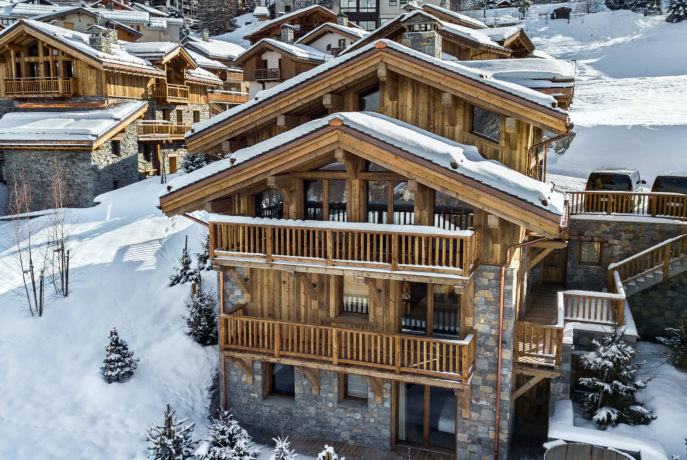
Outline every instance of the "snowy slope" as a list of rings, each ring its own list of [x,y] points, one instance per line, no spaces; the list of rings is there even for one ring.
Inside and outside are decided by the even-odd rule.
[[[203,434],[209,386],[218,359],[215,347],[203,348],[186,335],[182,317],[189,286],[168,287],[167,277],[178,258],[187,233],[192,252],[198,251],[204,228],[183,218],[168,219],[155,208],[159,191],[164,187],[157,177],[104,195],[101,204],[92,208],[73,211],[71,294],[67,299],[57,299],[48,291],[44,318],[31,318],[20,294],[20,278],[13,269],[12,251],[7,234],[11,229],[11,223],[0,222],[0,414],[0,459],[85,459],[143,459],[146,452],[145,431],[150,422],[161,422],[165,403],[169,402],[179,415],[197,421],[197,435]],[[141,360],[138,371],[128,383],[107,385],[99,374],[109,330],[114,325]],[[214,286],[214,275],[208,272],[208,285]],[[39,225],[46,217],[35,220]]]

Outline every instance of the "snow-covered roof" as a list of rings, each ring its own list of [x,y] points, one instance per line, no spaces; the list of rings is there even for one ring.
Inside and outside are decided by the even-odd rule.
[[[308,41],[313,36],[317,35],[325,29],[329,28],[337,30],[345,34],[353,35],[359,39],[366,36],[370,33],[362,28],[354,27],[344,26],[337,23],[324,23],[308,33],[301,37],[296,43],[304,43]]]
[[[185,47],[187,53],[191,56],[198,66],[206,69],[210,68],[211,69],[226,70],[227,66],[218,61],[208,58],[203,55]]]
[[[236,106],[209,119],[194,124],[191,131],[186,133],[186,137],[200,131],[207,129],[252,107],[275,97],[287,90],[310,80],[317,76],[337,67],[343,66],[349,61],[383,44],[388,48],[462,76],[505,92],[541,106],[546,109],[560,111],[553,108],[556,103],[555,98],[525,87],[485,76],[480,72],[470,68],[457,62],[451,62],[436,58],[412,49],[390,40],[383,39],[368,44],[352,52],[341,55],[268,89],[259,92],[255,98],[243,104]]]
[[[262,31],[276,24],[289,21],[298,16],[312,12],[316,10],[324,10],[330,13],[335,17],[336,13],[318,4],[312,5],[278,17],[267,21],[258,22],[256,26],[249,32],[243,36],[244,38],[248,36]]]
[[[521,26],[506,26],[502,27],[488,28],[479,31],[481,32],[497,42],[502,42],[506,39],[514,35],[524,28]]]
[[[262,17],[266,16],[269,17],[270,15],[268,8],[264,6],[256,6],[253,12],[253,16],[258,17]]]
[[[526,58],[518,59],[503,59],[468,61],[461,61],[462,65],[479,71],[494,78],[519,84],[529,87],[551,86],[547,83],[559,81],[567,81],[570,87],[575,77],[575,67],[573,62],[556,59]]]
[[[49,13],[58,11],[66,7],[55,5],[46,5],[26,3],[13,3],[9,12],[9,15],[13,17],[24,17],[29,18]]]
[[[470,24],[480,29],[486,29],[489,27],[482,22],[469,16],[455,12],[433,4],[429,3],[422,4],[423,9],[435,10],[444,14],[452,17],[459,21]]]
[[[112,53],[107,53],[98,50],[90,46],[89,41],[89,35],[87,34],[66,29],[53,25],[30,19],[23,19],[0,32],[0,40],[6,34],[8,34],[16,28],[26,25],[65,44],[69,47],[87,55],[105,64],[122,65],[132,68],[136,68],[149,73],[153,73],[164,75],[164,72],[152,66],[150,62],[129,53],[118,44],[112,44]]]
[[[123,48],[129,53],[145,59],[161,59],[168,54],[172,52],[180,46],[178,43],[170,42],[134,42],[136,43],[121,42],[120,45]]]
[[[212,85],[222,85],[222,80],[215,75],[208,71],[199,67],[193,69],[187,69],[186,74],[188,80],[193,81],[197,81],[203,83],[208,83]]]
[[[193,49],[211,59],[218,59],[233,60],[238,56],[245,51],[245,48],[236,44],[221,40],[211,39],[205,41],[202,39],[194,36],[190,36],[187,41],[186,46],[193,48]]]
[[[29,145],[50,142],[56,145],[79,144],[92,144],[130,117],[147,107],[147,101],[137,101],[124,103],[103,109],[94,109],[59,111],[18,111],[5,114],[0,120],[0,145]]]
[[[463,144],[444,138],[414,126],[386,116],[372,112],[346,112],[332,115],[306,123],[289,131],[233,153],[232,158],[219,161],[173,180],[169,185],[166,194],[171,193],[224,171],[238,166],[247,161],[304,136],[329,126],[331,120],[337,118],[344,126],[433,163],[453,173],[476,181],[517,198],[544,210],[560,215],[564,212],[564,194],[553,190],[552,186],[528,177],[507,167],[496,161],[483,159],[476,147]]]
[[[478,30],[440,20],[437,17],[437,21],[441,24],[444,31],[481,44],[487,46],[506,50],[488,35],[484,33],[484,29],[480,29]],[[423,13],[421,14],[432,16],[427,13],[417,10],[410,13],[408,17],[413,15]]]
[[[152,15],[163,17],[169,17],[168,13],[164,12],[146,4],[137,2],[131,3],[131,5],[134,8],[141,9],[139,10],[144,11]]]
[[[316,62],[325,62],[333,57],[329,54],[325,53],[314,48],[300,44],[288,44],[272,38],[263,38],[236,58],[237,63],[243,58],[251,54],[256,50],[265,45],[271,45],[289,54],[298,59]]]

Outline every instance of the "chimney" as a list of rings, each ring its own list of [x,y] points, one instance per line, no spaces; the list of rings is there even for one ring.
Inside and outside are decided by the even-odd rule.
[[[340,0],[333,0],[332,3],[331,11],[332,11],[338,15],[340,12]]]
[[[293,44],[294,40],[294,26],[290,24],[286,23],[285,23],[281,25],[281,41],[288,44]]]
[[[89,36],[89,45],[97,50],[108,54],[112,52],[112,44],[117,42],[117,34],[116,30],[111,30],[101,25],[95,24],[87,29]]]
[[[449,10],[450,10],[450,1],[448,0],[440,0],[439,6],[442,8]]]
[[[343,13],[339,13],[337,16],[337,24],[343,26],[347,27],[348,25],[348,17]]]
[[[202,33],[202,40],[206,42],[209,42],[209,29],[207,28],[203,28]]]
[[[439,32],[441,25],[437,20],[422,13],[416,13],[402,23],[405,29],[402,39],[402,45],[431,56],[437,58],[441,59],[442,47],[442,38]]]

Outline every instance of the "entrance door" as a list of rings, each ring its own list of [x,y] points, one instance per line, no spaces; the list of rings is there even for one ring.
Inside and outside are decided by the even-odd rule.
[[[177,157],[169,157],[169,174],[173,174],[177,172]]]
[[[565,285],[566,281],[567,253],[568,252],[566,247],[562,249],[557,249],[553,251],[547,256],[546,256],[542,262],[542,279],[543,283],[558,284]]]
[[[426,448],[433,448],[455,452],[456,440],[456,400],[454,390],[423,385],[400,382],[398,388],[397,432],[397,443]]]

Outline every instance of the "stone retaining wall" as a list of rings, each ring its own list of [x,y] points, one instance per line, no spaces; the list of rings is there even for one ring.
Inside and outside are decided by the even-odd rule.
[[[656,337],[665,335],[665,328],[680,328],[682,315],[687,309],[687,272],[683,272],[665,281],[630,296],[628,302],[640,336],[644,339],[652,339]]]

